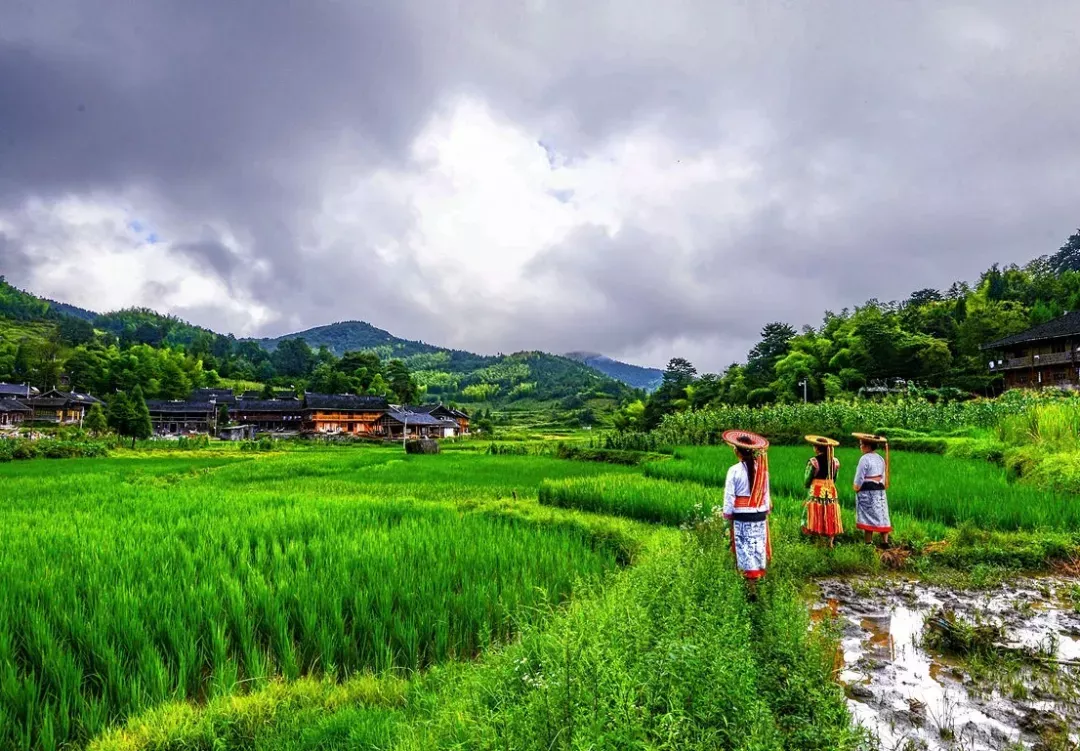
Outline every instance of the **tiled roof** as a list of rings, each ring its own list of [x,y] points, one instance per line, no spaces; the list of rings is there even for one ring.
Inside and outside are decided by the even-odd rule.
[[[1039,341],[1071,336],[1080,336],[1080,311],[1074,311],[1016,334],[983,345],[981,349],[1001,349],[1029,342]]]
[[[0,399],[0,412],[15,413],[31,413],[33,410],[28,406],[14,399]]]
[[[25,397],[39,395],[39,389],[25,384],[16,384],[0,382],[0,398],[13,397]]]
[[[452,420],[443,418],[439,418],[428,414],[416,412],[408,412],[400,410],[391,410],[384,417],[389,420],[400,424],[404,424],[416,426],[430,426],[455,427],[456,423]]]

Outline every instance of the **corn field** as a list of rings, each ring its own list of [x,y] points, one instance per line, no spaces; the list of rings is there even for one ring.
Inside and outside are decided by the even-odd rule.
[[[880,402],[864,401],[835,401],[813,404],[782,404],[755,408],[746,406],[721,406],[666,415],[656,433],[661,443],[672,445],[712,445],[720,442],[720,437],[725,430],[737,428],[790,439],[806,433],[845,434],[858,431],[874,431],[893,428],[929,433],[945,433],[972,428],[992,430],[1007,418],[1026,414],[1040,406],[1055,402],[1072,405],[1072,409],[1080,411],[1080,399],[1064,399],[1010,392],[1004,397],[994,400],[981,399],[965,402],[938,404],[919,398],[899,398]]]

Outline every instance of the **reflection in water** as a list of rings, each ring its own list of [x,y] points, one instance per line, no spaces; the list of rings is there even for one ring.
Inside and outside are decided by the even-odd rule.
[[[1076,652],[1078,643],[1068,636],[1078,617],[1070,609],[1064,611],[1045,601],[1038,607],[1025,606],[1024,620],[1013,616],[1004,594],[965,595],[962,601],[956,593],[939,591],[910,582],[900,598],[895,590],[868,598],[859,595],[845,582],[823,582],[822,587],[826,600],[813,610],[814,620],[836,617],[844,629],[840,652],[839,679],[850,687],[849,707],[856,721],[877,735],[882,749],[904,748],[910,740],[927,749],[1004,749],[1021,742],[1032,742],[1035,737],[1021,733],[1026,712],[1060,710],[1052,701],[1024,703],[988,688],[970,695],[965,682],[971,683],[958,663],[939,654],[930,654],[921,646],[925,615],[946,600],[967,614],[1001,615],[1011,639],[1019,646],[1035,645],[1051,634],[1058,634],[1058,658],[1069,658]],[[1016,601],[1016,589],[1007,594]]]

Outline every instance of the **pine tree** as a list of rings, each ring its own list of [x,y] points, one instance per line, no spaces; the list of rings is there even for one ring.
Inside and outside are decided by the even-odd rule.
[[[108,430],[108,425],[105,414],[100,404],[93,404],[90,409],[84,421],[83,427],[93,435],[99,435],[104,433]]]
[[[129,426],[133,449],[137,439],[149,439],[153,433],[152,420],[140,386],[136,386],[130,399],[131,411],[131,421]]]

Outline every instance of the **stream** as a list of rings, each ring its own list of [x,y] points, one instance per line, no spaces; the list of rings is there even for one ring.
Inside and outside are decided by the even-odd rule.
[[[973,592],[955,591],[910,580],[827,580],[820,583],[820,599],[812,610],[815,621],[834,617],[842,635],[836,670],[849,695],[849,707],[854,719],[876,737],[881,751],[1017,749],[1062,749],[1067,738],[1076,744],[1080,730],[1080,616],[1072,604],[1080,585],[1072,579],[1021,579],[989,590]],[[929,648],[924,642],[928,618],[938,618],[945,609],[960,623],[985,625],[997,634],[990,649],[991,657],[978,659]]]

